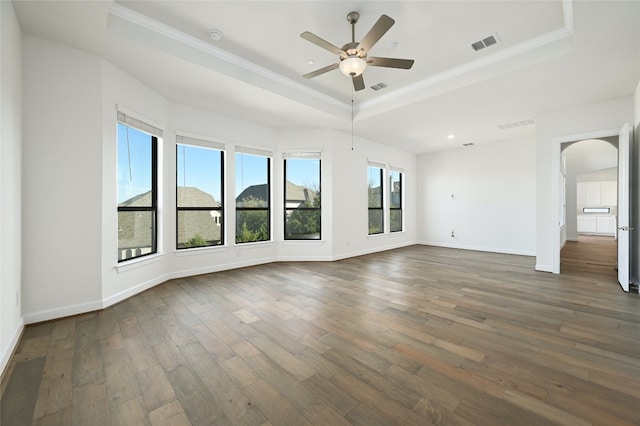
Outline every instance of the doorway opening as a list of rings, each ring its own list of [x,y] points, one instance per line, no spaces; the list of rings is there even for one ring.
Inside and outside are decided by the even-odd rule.
[[[603,277],[611,277],[612,284],[616,282],[617,250],[617,236],[618,151],[618,137],[603,137],[601,138],[562,143],[561,150],[561,230],[560,273],[583,274],[597,274]]]

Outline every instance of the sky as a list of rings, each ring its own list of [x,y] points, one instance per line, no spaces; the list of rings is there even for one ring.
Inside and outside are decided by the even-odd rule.
[[[140,194],[151,190],[151,166],[150,135],[119,123],[118,128],[118,204]],[[217,202],[221,200],[220,170],[221,156],[218,150],[186,145],[178,145],[176,154],[177,168],[177,185],[196,187],[212,195]],[[236,153],[232,156],[227,153],[226,161],[236,161],[236,196],[249,186],[266,183],[267,169],[266,157]],[[319,187],[318,178],[318,170],[319,160],[288,159],[287,164],[288,180],[298,185],[305,186],[315,189]],[[272,158],[272,177],[274,160]],[[310,163],[316,167],[309,167]]]

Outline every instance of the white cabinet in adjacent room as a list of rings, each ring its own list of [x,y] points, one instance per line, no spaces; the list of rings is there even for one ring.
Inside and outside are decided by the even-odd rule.
[[[617,181],[601,181],[601,204],[605,206],[617,206]]]
[[[615,216],[611,215],[583,214],[585,215],[577,215],[577,233],[609,235],[615,235],[616,231],[616,220]]]
[[[595,181],[593,182],[577,182],[577,196],[576,200],[578,206],[617,206],[617,181]]]

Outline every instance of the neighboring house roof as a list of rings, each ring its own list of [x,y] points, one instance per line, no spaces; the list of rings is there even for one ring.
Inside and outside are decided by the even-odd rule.
[[[268,200],[267,184],[259,184],[250,186],[243,190],[236,198],[236,206],[243,207],[244,201],[249,199],[260,200],[264,201]],[[245,207],[256,207],[258,206],[252,205],[251,205]]]
[[[311,202],[316,195],[316,191],[307,187],[295,184],[287,180],[286,185],[286,198],[288,202],[295,201],[301,203],[306,201]],[[267,190],[267,184],[260,184],[258,185],[253,185],[248,187],[236,197],[236,202],[238,206],[242,206],[243,200],[252,199],[265,201],[268,199]]]
[[[220,203],[216,201],[212,195],[195,187],[177,187],[177,201],[179,207],[221,207]]]

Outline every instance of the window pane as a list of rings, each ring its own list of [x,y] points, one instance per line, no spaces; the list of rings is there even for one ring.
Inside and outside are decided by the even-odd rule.
[[[219,207],[222,199],[222,154],[219,150],[187,145],[177,144],[177,199],[178,207]]]
[[[294,208],[303,204],[307,207],[319,207],[320,177],[320,159],[286,159],[285,164],[286,181],[285,194],[287,208]]]
[[[118,260],[121,261],[151,253],[155,251],[153,237],[155,235],[154,224],[154,211],[118,211]]]
[[[317,240],[321,238],[320,231],[321,227],[320,216],[321,199],[320,188],[320,159],[285,159],[285,240]]]
[[[117,201],[119,206],[137,206],[150,207],[152,202],[151,192],[152,188],[152,136],[148,134],[118,123],[118,169]]]
[[[286,211],[285,228],[285,239],[296,239],[307,240],[320,239],[320,210],[316,209],[312,210],[307,210],[295,209]]]
[[[383,209],[374,209],[368,211],[369,234],[377,234],[383,232]]]
[[[375,167],[368,166],[368,206],[371,208],[382,208],[382,169]]]
[[[390,171],[390,198],[389,202],[391,208],[402,208],[402,173],[395,171]]]
[[[390,210],[390,231],[393,232],[397,232],[402,231],[402,210],[397,209],[394,209]]]
[[[217,245],[222,244],[222,218],[220,210],[180,210],[178,213],[178,248],[190,248]]]
[[[256,207],[269,208],[269,157],[264,157],[241,153],[236,153],[235,159],[236,175],[236,207]]]
[[[269,241],[269,214],[268,210],[261,210],[236,210],[236,242],[238,243],[262,241]]]

